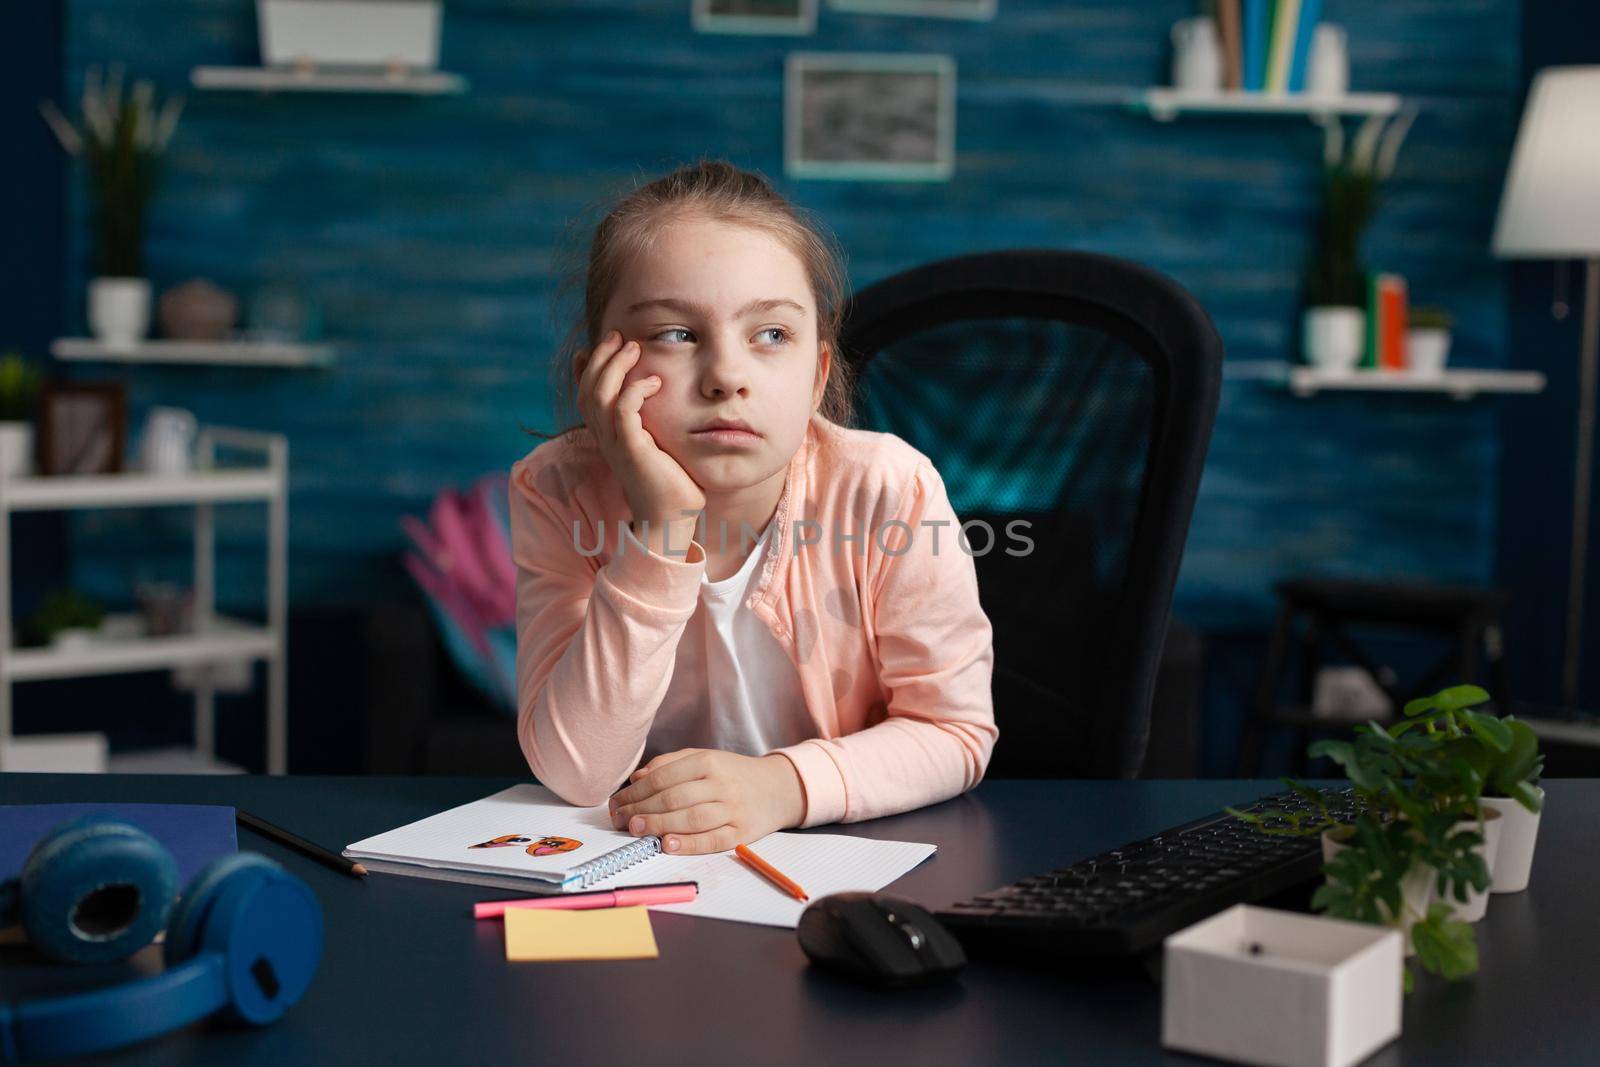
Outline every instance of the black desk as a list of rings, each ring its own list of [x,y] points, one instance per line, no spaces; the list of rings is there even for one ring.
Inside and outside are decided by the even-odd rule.
[[[578,1063],[945,1063],[950,1062],[1199,1063],[1159,1048],[1160,987],[1086,966],[1055,972],[973,964],[954,986],[895,994],[843,986],[811,972],[790,931],[659,913],[652,918],[662,957],[655,961],[507,964],[499,924],[471,920],[469,904],[497,891],[379,875],[357,882],[241,830],[241,846],[275,856],[307,880],[322,900],[329,934],[320,970],[305,998],[274,1026],[253,1032],[195,1028],[95,1062],[157,1064]],[[1403,1037],[1369,1064],[1595,1063],[1600,1043],[1600,924],[1593,901],[1600,878],[1600,780],[1553,780],[1529,892],[1494,898],[1478,933],[1483,967],[1476,979],[1451,986],[1427,977],[1407,1001]],[[1273,784],[1207,781],[1094,782],[993,781],[964,797],[918,812],[849,827],[857,835],[938,843],[938,853],[889,890],[937,906],[1274,789]],[[334,847],[511,785],[497,779],[146,777],[0,774],[0,803],[118,800],[236,804]],[[0,950],[0,998],[83,986],[89,977],[74,969],[41,965],[19,945]]]

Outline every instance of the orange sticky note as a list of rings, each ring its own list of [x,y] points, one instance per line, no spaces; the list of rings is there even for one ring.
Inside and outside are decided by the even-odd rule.
[[[659,955],[647,909],[644,905],[582,910],[516,908],[507,910],[504,917],[506,958],[512,962],[655,958]]]

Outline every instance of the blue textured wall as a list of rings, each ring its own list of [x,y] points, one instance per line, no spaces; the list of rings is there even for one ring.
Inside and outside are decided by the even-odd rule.
[[[602,189],[707,153],[760,169],[839,231],[857,287],[929,259],[985,248],[1064,245],[1131,257],[1174,275],[1212,312],[1233,361],[1280,359],[1294,352],[1301,267],[1314,223],[1321,134],[1303,119],[1184,119],[1167,126],[1107,103],[1123,91],[1165,80],[1168,29],[1194,2],[1003,0],[992,24],[821,12],[814,38],[704,35],[691,31],[687,0],[449,0],[441,65],[471,79],[466,96],[434,98],[192,92],[153,217],[147,264],[159,287],[199,273],[244,290],[275,273],[295,277],[316,293],[341,359],[328,372],[142,368],[132,375],[134,415],[153,402],[188,404],[204,419],[282,431],[292,438],[292,591],[297,604],[349,604],[399,586],[397,516],[420,509],[438,486],[507,466],[530,445],[516,424],[549,425],[543,366],[556,334],[547,317],[555,247],[564,222]],[[1256,381],[1228,381],[1179,591],[1179,612],[1206,626],[1252,625],[1264,617],[1272,578],[1303,567],[1481,581],[1491,576],[1500,452],[1495,404],[1353,396],[1295,400]],[[1502,271],[1485,247],[1517,111],[1519,21],[1515,0],[1328,0],[1327,17],[1350,28],[1355,89],[1399,91],[1422,107],[1368,242],[1371,264],[1407,274],[1415,302],[1447,304],[1458,314],[1456,360],[1503,365],[1506,303]],[[883,184],[785,180],[781,167],[782,62],[789,50],[950,52],[958,63],[957,166],[952,182]],[[66,88],[75,96],[86,63],[122,59],[168,88],[184,88],[193,64],[256,62],[254,5],[246,0],[72,0],[66,22]],[[79,525],[81,580],[112,597],[138,576],[186,573],[185,518],[148,514],[86,516]],[[230,508],[220,520],[238,547],[221,560],[227,600],[246,598],[261,578],[256,516]],[[87,268],[82,197],[74,190],[65,298],[80,317]],[[100,550],[132,535],[154,546],[141,563]]]

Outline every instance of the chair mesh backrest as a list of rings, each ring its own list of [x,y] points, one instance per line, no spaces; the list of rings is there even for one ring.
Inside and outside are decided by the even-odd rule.
[[[858,368],[858,424],[895,433],[928,455],[944,478],[953,506],[969,534],[982,602],[995,630],[995,701],[1001,737],[989,769],[992,775],[1132,774],[1142,759],[1154,669],[1170,603],[1171,577],[1151,597],[1150,571],[1163,571],[1163,561],[1145,558],[1163,544],[1174,574],[1193,499],[1192,483],[1174,501],[1153,499],[1153,487],[1167,494],[1170,479],[1152,479],[1166,445],[1176,383],[1162,346],[1139,326],[1071,293],[1069,264],[1104,259],[1067,252],[1018,252],[959,258],[909,272],[860,294],[852,306],[842,347]],[[1048,280],[994,290],[995,273],[1008,259],[1029,277],[1042,263],[1064,268]],[[951,278],[972,273],[968,292],[953,292]],[[918,273],[938,298],[918,300]],[[1178,520],[1178,538],[1153,536]],[[979,259],[988,269],[968,271]]]

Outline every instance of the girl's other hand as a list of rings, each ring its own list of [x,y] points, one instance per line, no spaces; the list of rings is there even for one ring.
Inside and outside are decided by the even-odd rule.
[[[617,792],[609,802],[614,826],[639,836],[652,834],[661,837],[665,852],[682,855],[713,853],[731,849],[737,844],[753,842],[772,832],[801,824],[805,809],[804,791],[793,765],[781,754],[752,757],[712,749],[686,749],[662,754],[632,773],[630,784]]]
[[[623,342],[620,331],[612,330],[591,353],[579,352],[573,369],[579,380],[578,405],[586,425],[594,432],[603,455],[620,484],[635,521],[649,520],[653,528],[673,523],[679,528],[693,528],[696,516],[705,506],[705,494],[678,462],[659,447],[639,416],[642,402],[661,388],[660,376],[642,377],[622,386],[626,375],[642,355],[637,341]]]

